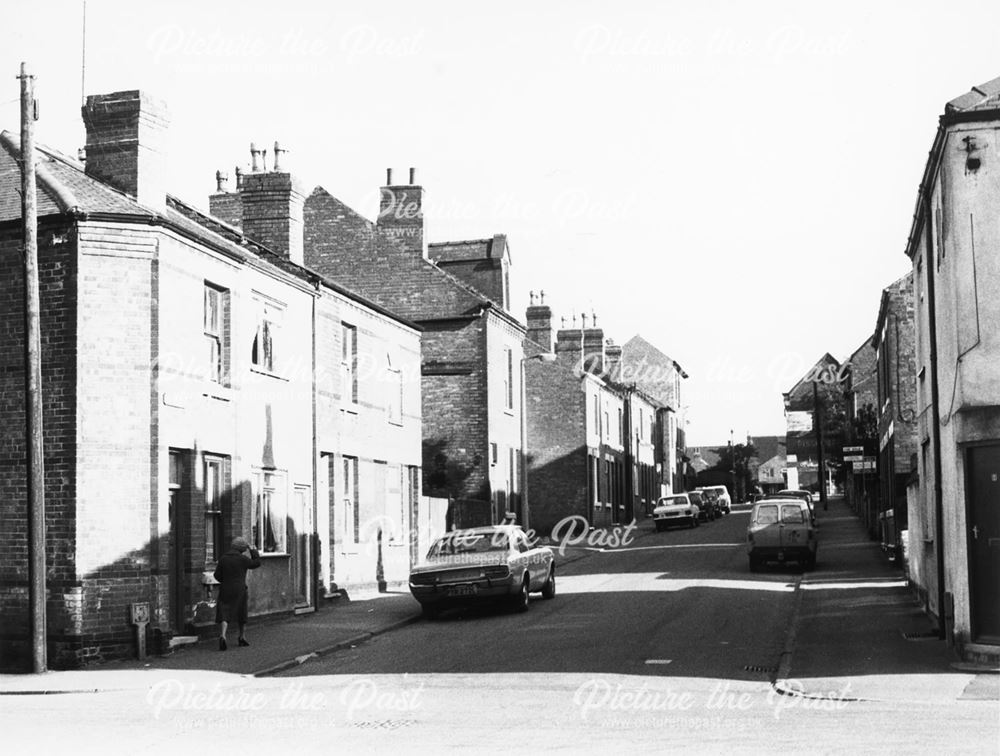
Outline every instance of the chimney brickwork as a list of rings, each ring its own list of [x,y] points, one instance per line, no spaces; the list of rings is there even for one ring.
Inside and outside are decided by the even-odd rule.
[[[245,235],[298,264],[303,264],[304,230],[303,226],[305,193],[302,183],[290,173],[280,172],[259,172],[244,174],[239,195],[242,219],[241,228]]]
[[[391,169],[386,172],[389,185],[380,188],[380,208],[377,223],[379,231],[409,252],[427,259],[428,255],[423,214],[424,191],[422,187],[417,185],[393,185]],[[415,170],[411,169],[411,180],[415,180]]]
[[[165,103],[137,90],[88,96],[81,110],[86,130],[86,174],[134,197],[139,203],[162,213],[166,206],[166,143],[169,115]]]

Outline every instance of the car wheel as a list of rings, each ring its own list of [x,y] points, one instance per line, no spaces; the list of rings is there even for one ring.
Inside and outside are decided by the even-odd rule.
[[[551,565],[548,577],[542,589],[542,597],[545,599],[551,599],[555,597],[556,593],[556,578],[554,565]]]
[[[440,608],[432,605],[425,604],[421,606],[422,614],[425,619],[432,620],[439,618],[440,614]]]
[[[523,612],[528,609],[530,598],[530,578],[527,572],[526,572],[523,578],[520,590],[515,599],[514,609],[518,612]]]
[[[698,521],[696,517],[692,517],[689,527],[690,528],[692,529],[698,526]]]
[[[661,532],[665,529],[664,528],[661,522],[657,521],[656,523],[655,521],[655,528],[657,532]]]
[[[749,568],[751,572],[759,572],[761,568],[761,561],[756,557],[750,554],[749,559]]]

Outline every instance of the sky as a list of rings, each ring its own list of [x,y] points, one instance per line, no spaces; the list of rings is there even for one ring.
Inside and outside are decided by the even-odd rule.
[[[90,0],[86,4],[86,56],[83,52],[83,2],[19,3],[6,10],[0,40],[0,129],[19,132],[18,67],[26,60],[35,74],[40,111],[35,140],[70,154],[84,144],[80,96],[139,88],[167,102],[171,114],[169,192],[206,210],[216,170],[249,164],[249,142],[289,149],[282,165],[373,219],[388,166],[400,176],[413,166],[426,193],[425,228],[430,242],[508,235],[514,313],[523,318],[530,291],[544,290],[557,318],[595,312],[606,336],[622,344],[638,332],[680,364],[686,372],[681,407],[691,446],[714,445],[741,437],[784,434],[783,395],[826,351],[844,361],[874,332],[881,290],[910,270],[904,250],[924,164],[945,102],[1000,74],[1000,3],[971,1],[950,12],[933,2],[578,2],[256,2],[150,2]]]

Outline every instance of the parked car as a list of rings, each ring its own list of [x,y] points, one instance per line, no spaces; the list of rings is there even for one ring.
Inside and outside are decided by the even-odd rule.
[[[728,514],[731,510],[732,503],[730,495],[726,486],[722,485],[704,487],[701,489],[704,494],[712,493],[716,496],[718,509],[723,513]]]
[[[703,496],[700,491],[696,490],[687,493],[688,498],[692,504],[698,507],[699,511],[699,521],[713,521],[722,514],[718,509],[715,497],[707,496]]]
[[[768,561],[786,562],[795,561],[810,570],[815,567],[818,543],[815,527],[812,520],[810,507],[801,498],[791,497],[783,498],[775,497],[765,499],[755,504],[751,512],[747,533],[747,548],[750,570],[756,572]]]
[[[787,498],[797,498],[802,500],[809,505],[810,515],[811,520],[815,525],[815,511],[813,507],[814,498],[814,494],[808,491],[796,489],[798,490],[782,490],[772,496]]]
[[[494,601],[506,602],[520,612],[528,609],[530,592],[540,592],[545,599],[554,598],[556,590],[556,569],[553,551],[546,546],[532,546],[525,532],[519,527],[511,525],[497,525],[450,532],[433,543],[424,561],[411,570],[409,585],[411,593],[420,604],[425,617],[434,618],[447,607]]]
[[[688,494],[682,493],[659,498],[653,512],[653,519],[657,532],[675,525],[686,525],[692,528],[699,524],[699,507],[691,502]]]

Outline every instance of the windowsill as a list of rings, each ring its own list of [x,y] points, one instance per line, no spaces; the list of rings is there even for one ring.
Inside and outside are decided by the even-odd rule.
[[[513,408],[504,408],[504,413],[509,416],[514,417],[515,413]]]
[[[355,555],[359,553],[360,550],[355,543],[352,548],[341,545],[340,553],[344,555]]]
[[[388,544],[389,547],[393,547],[398,548],[406,547],[408,544],[405,542],[400,542],[390,541]]]
[[[403,422],[400,420],[388,420],[388,424],[397,427],[403,427]]]
[[[356,415],[359,414],[359,409],[360,405],[355,402],[346,402],[341,404],[341,410],[350,414]]]
[[[288,382],[289,379],[259,366],[251,366],[251,372],[260,375],[269,377],[281,381]]]
[[[290,554],[282,552],[268,552],[270,553],[259,552],[259,556],[261,559],[286,558],[290,556]]]
[[[211,399],[227,402],[232,401],[233,390],[230,386],[226,386],[211,381],[202,392],[202,396]]]

